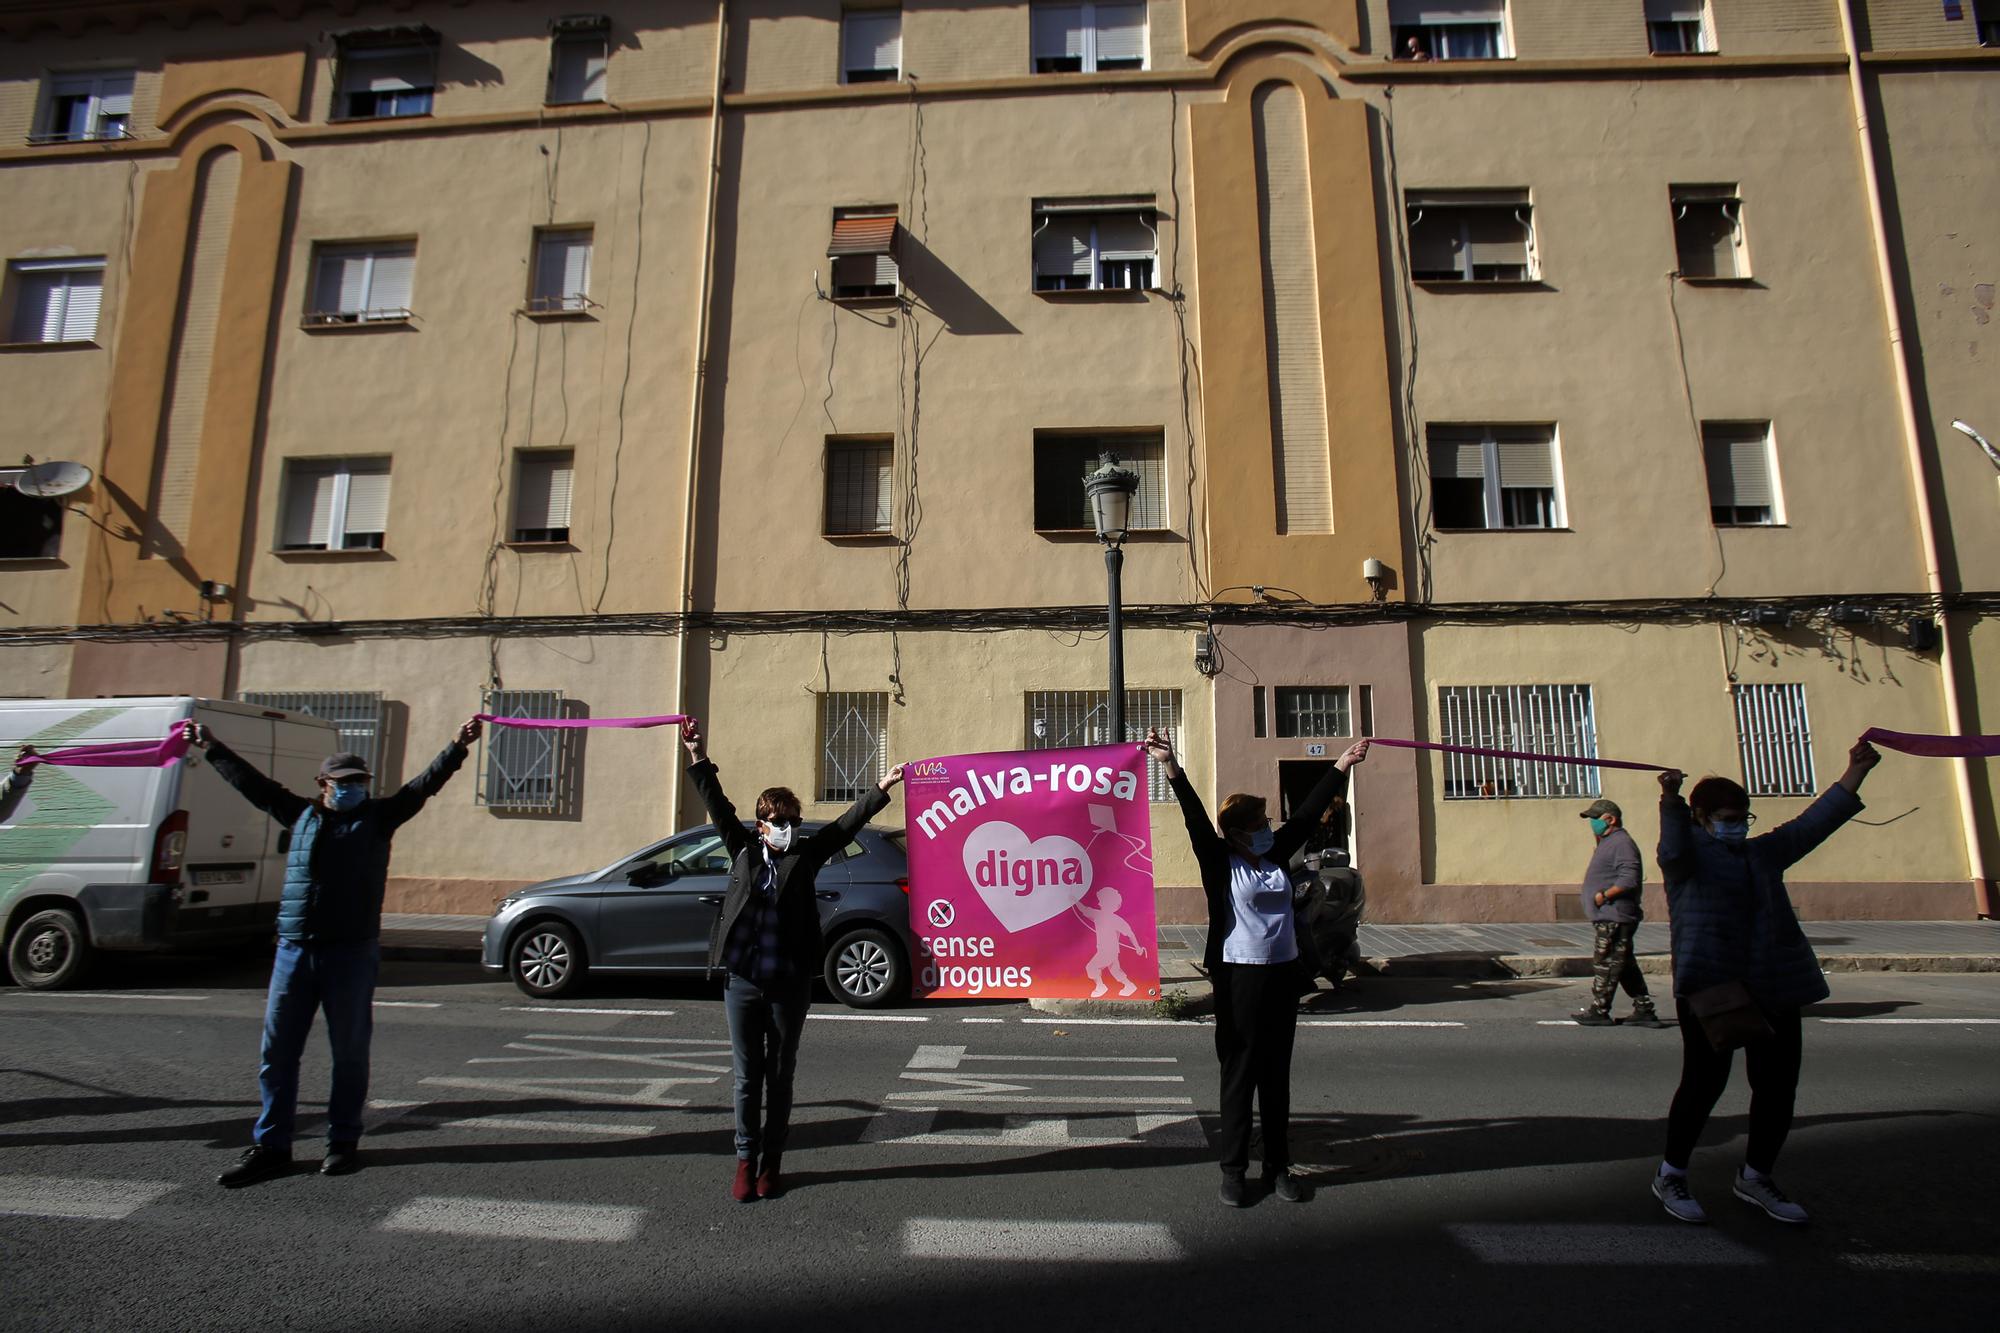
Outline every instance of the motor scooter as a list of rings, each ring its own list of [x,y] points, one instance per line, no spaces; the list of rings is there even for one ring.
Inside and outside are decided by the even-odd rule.
[[[1329,848],[1304,854],[1301,874],[1295,882],[1295,920],[1308,936],[1302,954],[1315,974],[1325,977],[1335,991],[1341,990],[1349,974],[1358,974],[1362,959],[1357,934],[1365,912],[1366,892],[1361,874],[1351,866],[1345,849]]]

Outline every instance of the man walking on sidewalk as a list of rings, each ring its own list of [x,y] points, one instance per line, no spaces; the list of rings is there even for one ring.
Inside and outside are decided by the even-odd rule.
[[[1610,1008],[1620,986],[1634,999],[1633,1024],[1657,1028],[1666,1026],[1658,1017],[1635,956],[1634,940],[1642,915],[1642,859],[1637,845],[1623,826],[1620,806],[1601,798],[1580,813],[1588,821],[1597,842],[1584,876],[1582,895],[1585,914],[1594,927],[1592,999],[1589,1008],[1571,1015],[1576,1023],[1592,1026],[1613,1025]]]

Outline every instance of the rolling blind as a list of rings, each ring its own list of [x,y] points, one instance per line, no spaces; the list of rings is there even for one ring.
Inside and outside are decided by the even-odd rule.
[[[520,477],[516,503],[515,525],[517,532],[569,528],[574,457],[572,451],[558,453],[522,454],[520,464]]]
[[[436,56],[429,46],[351,51],[344,55],[340,90],[344,93],[369,92],[397,92],[434,87]]]
[[[1775,495],[1767,434],[1758,429],[1712,429],[1705,433],[1708,478],[1712,504],[1719,506],[1775,507]]]
[[[535,297],[541,306],[580,305],[588,291],[593,239],[590,231],[547,232],[541,236],[536,267]]]
[[[1036,239],[1035,254],[1035,269],[1037,275],[1091,277],[1092,261],[1089,238],[1092,218],[1087,215],[1049,217]]]
[[[335,478],[335,466],[323,463],[295,463],[288,467],[280,545],[284,549],[323,549],[328,546],[333,509]]]
[[[385,533],[389,506],[390,476],[387,463],[379,461],[350,464],[346,510],[343,532],[348,536]]]
[[[1552,489],[1555,485],[1552,443],[1546,438],[1499,438],[1496,445],[1500,485],[1506,487]]]
[[[366,299],[366,308],[378,310],[409,309],[412,297],[415,258],[413,246],[376,251],[372,277]]]
[[[1483,442],[1477,437],[1434,429],[1427,434],[1431,472],[1434,478],[1468,480],[1484,479],[1485,471]]]
[[[900,10],[852,11],[844,17],[843,46],[843,70],[860,72],[898,69],[900,64]]]
[[[1081,58],[1084,46],[1084,33],[1081,6],[1035,6],[1032,12],[1033,54],[1037,59],[1066,57]]]
[[[1151,259],[1156,253],[1154,234],[1145,224],[1141,213],[1112,213],[1098,216],[1096,220],[1100,253],[1105,260]]]
[[[1097,60],[1100,66],[1107,62],[1144,62],[1146,41],[1146,6],[1142,4],[1098,4],[1095,10],[1097,29]]]

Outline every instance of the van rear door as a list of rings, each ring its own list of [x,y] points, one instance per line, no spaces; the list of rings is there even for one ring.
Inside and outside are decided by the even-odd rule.
[[[183,874],[184,893],[175,926],[178,934],[236,933],[249,931],[259,924],[264,875],[263,854],[271,821],[230,786],[199,751],[191,751],[184,766],[179,806],[188,812],[188,837]],[[268,772],[273,746],[273,722],[264,716],[200,707],[195,718],[252,767]]]

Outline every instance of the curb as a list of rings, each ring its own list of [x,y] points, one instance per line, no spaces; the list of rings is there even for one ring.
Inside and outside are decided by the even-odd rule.
[[[383,943],[379,954],[384,960],[438,962],[470,962],[476,965],[481,957],[481,948],[477,943],[466,945],[420,944],[395,944]]]

